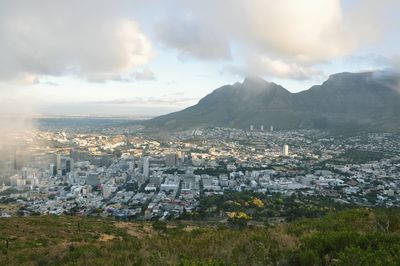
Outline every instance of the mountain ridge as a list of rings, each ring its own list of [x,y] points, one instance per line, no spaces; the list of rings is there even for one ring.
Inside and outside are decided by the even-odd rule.
[[[243,82],[237,82],[232,85],[223,85],[204,97],[195,105],[183,110],[154,118],[144,123],[150,127],[158,127],[175,130],[195,128],[209,126],[219,126],[239,128],[249,128],[251,124],[259,128],[262,124],[265,128],[272,126],[278,130],[301,129],[315,129],[339,131],[379,131],[400,132],[400,93],[394,86],[400,75],[394,74],[384,75],[380,72],[370,72],[354,73],[345,72],[332,75],[320,85],[314,85],[310,89],[296,93],[292,93],[276,83],[266,81],[257,77],[246,77]]]

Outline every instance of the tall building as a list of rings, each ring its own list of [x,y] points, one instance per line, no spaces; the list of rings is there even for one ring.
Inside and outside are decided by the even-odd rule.
[[[178,165],[181,166],[184,164],[185,160],[185,152],[183,151],[178,151],[177,153],[178,161]]]
[[[175,154],[167,154],[165,157],[165,165],[168,167],[174,167],[178,166],[178,156],[175,152]]]
[[[127,162],[129,171],[132,171],[132,173],[135,169],[135,161],[133,157],[131,160]]]
[[[56,163],[57,171],[60,170],[61,170],[61,154],[57,153],[56,158]]]
[[[284,146],[283,144],[282,155],[284,156],[288,156],[289,154],[289,147],[286,143]]]
[[[73,171],[74,167],[74,160],[71,158],[67,158],[65,162],[65,165],[66,173],[71,173],[69,172]]]
[[[78,161],[79,159],[79,152],[75,149],[71,149],[70,152],[70,156],[74,161]]]
[[[253,131],[254,130],[254,126],[252,125],[250,125],[250,131]]]
[[[274,127],[272,126],[270,126],[270,131],[273,132],[274,131]]]
[[[14,171],[19,170],[20,170],[25,166],[27,158],[25,157],[27,156],[25,152],[19,148],[14,148],[10,158],[10,170]]]
[[[150,168],[149,170],[150,164],[150,157],[146,156],[147,157],[143,157],[143,174],[146,179],[149,177],[150,173]]]
[[[54,164],[50,164],[49,171],[49,176],[52,177],[56,176],[57,174],[57,169],[55,165]]]
[[[263,131],[264,129],[264,125],[261,125],[260,130]]]

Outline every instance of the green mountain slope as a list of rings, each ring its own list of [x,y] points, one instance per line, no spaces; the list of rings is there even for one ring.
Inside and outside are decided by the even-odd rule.
[[[335,130],[363,130],[386,131],[398,131],[400,127],[400,94],[397,88],[397,75],[385,75],[378,73],[369,72],[367,73],[344,73],[333,75],[321,85],[315,86],[306,91],[298,93],[291,93],[282,87],[274,83],[267,82],[259,78],[246,78],[244,82],[220,87],[199,101],[198,104],[181,111],[158,117],[144,123],[149,127],[161,127],[169,129],[184,129],[208,126],[219,126],[241,128],[249,128],[250,124],[258,128],[263,124],[265,129],[272,125],[277,129],[301,129],[305,128]]]

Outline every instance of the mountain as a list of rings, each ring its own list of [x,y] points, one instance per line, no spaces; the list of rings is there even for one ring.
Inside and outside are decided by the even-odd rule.
[[[168,129],[185,129],[209,126],[218,126],[240,128],[249,128],[251,124],[259,128],[262,124],[266,128],[273,126],[277,129],[315,129],[345,131],[363,130],[378,131],[400,131],[400,87],[398,81],[399,74],[381,72],[368,72],[364,73],[341,73],[330,76],[323,84],[314,86],[308,90],[293,94],[281,86],[256,77],[248,77],[241,83],[237,83],[220,87],[202,99],[195,105],[181,111],[157,117],[148,121],[146,125],[152,127],[162,127]]]

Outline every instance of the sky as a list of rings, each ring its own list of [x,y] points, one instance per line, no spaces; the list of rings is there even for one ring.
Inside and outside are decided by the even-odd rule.
[[[133,0],[57,0],[0,0],[0,114],[47,115],[149,116],[154,116],[182,109],[197,103],[200,99],[220,86],[241,81],[247,76],[258,76],[281,85],[292,92],[299,92],[321,83],[333,73],[370,71],[396,68],[400,67],[400,1],[392,0],[216,0],[149,0],[145,1]]]

